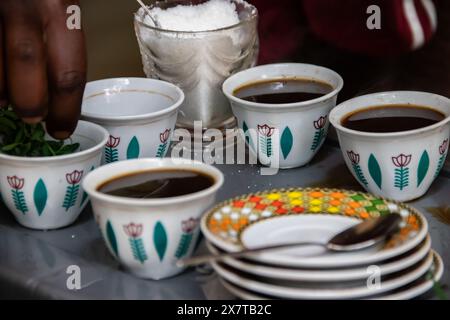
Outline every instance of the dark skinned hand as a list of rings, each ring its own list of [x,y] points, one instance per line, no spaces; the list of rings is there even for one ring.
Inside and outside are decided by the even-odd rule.
[[[66,9],[71,5],[79,5],[79,1],[73,0],[0,0],[0,107],[4,107],[10,103],[14,106],[16,112],[26,123],[36,123],[45,119],[48,133],[57,139],[66,139],[72,134],[79,118],[83,93],[86,80],[86,60],[84,36],[82,30],[68,28],[66,23],[69,16]]]

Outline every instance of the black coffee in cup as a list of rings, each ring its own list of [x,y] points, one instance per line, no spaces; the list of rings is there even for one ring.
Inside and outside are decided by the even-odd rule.
[[[323,96],[333,91],[333,87],[329,84],[318,80],[298,78],[282,78],[278,79],[272,79],[253,82],[244,85],[234,90],[233,95],[244,100],[253,102],[271,104],[281,104],[302,102],[312,100]]]
[[[378,133],[398,132],[418,129],[432,125],[445,119],[445,115],[439,111],[429,107],[416,105],[404,104],[394,104],[390,105],[376,106],[371,107],[351,113],[342,120],[341,124],[346,128],[358,131]]]
[[[97,188],[97,191],[110,195],[122,197],[148,199],[151,198],[166,198],[186,195],[201,191],[210,187],[215,183],[214,178],[204,173],[192,170],[174,169],[168,170],[152,170],[135,172],[110,179]]]

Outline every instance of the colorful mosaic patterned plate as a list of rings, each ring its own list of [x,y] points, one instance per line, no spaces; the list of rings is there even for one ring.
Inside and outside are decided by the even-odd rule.
[[[386,292],[400,288],[413,282],[425,274],[431,267],[433,263],[433,253],[430,251],[426,258],[422,260],[409,269],[396,273],[381,281],[378,285],[368,286],[366,281],[363,281],[357,285],[345,286],[342,284],[332,286],[328,284],[307,286],[303,283],[299,283],[288,281],[273,280],[268,278],[256,277],[229,267],[221,263],[211,262],[212,266],[219,276],[232,283],[241,287],[261,294],[279,298],[290,299],[359,299],[368,297],[381,295]]]
[[[248,247],[292,241],[294,232],[301,239],[306,239],[325,242],[334,234],[359,221],[394,212],[400,213],[404,219],[402,228],[386,243],[381,246],[358,252],[337,254],[327,252],[317,253],[316,248],[306,248],[309,252],[293,249],[282,251],[261,253],[248,258],[268,264],[293,267],[320,268],[345,267],[373,263],[396,257],[416,247],[426,236],[428,227],[425,218],[413,208],[406,205],[374,196],[370,194],[355,191],[331,189],[313,189],[291,188],[259,192],[238,197],[221,203],[203,216],[201,225],[203,233],[209,241],[222,250],[234,252]],[[317,239],[318,233],[324,239]]]
[[[365,299],[400,300],[412,299],[425,293],[433,287],[434,281],[438,282],[441,278],[443,274],[443,263],[441,257],[436,252],[432,251],[434,255],[434,259],[433,264],[430,270],[433,280],[431,280],[429,275],[426,274],[417,280],[407,285],[392,291],[373,297],[368,297]],[[247,290],[220,277],[220,281],[229,292],[240,299],[251,300],[266,300],[277,299],[277,298]]]

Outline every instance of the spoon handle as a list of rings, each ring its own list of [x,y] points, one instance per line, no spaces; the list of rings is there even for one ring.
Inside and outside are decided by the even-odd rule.
[[[225,258],[231,257],[235,258],[240,257],[247,255],[261,252],[300,246],[307,245],[315,245],[326,246],[326,244],[317,242],[296,242],[292,243],[287,243],[261,247],[242,250],[243,251],[222,253],[215,255],[207,255],[197,256],[177,261],[177,267],[193,266],[213,261],[223,260]]]

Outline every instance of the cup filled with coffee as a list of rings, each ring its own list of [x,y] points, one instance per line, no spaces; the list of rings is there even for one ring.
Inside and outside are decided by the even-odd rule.
[[[284,63],[280,64],[263,65],[242,71],[228,78],[223,85],[223,91],[229,100],[242,134],[248,145],[250,151],[257,155],[259,160],[263,165],[272,166],[278,165],[279,168],[290,168],[305,165],[310,161],[320,148],[326,137],[329,124],[328,117],[330,110],[335,106],[338,93],[343,88],[343,80],[337,73],[329,69],[314,65],[295,63]]]
[[[400,201],[407,201],[415,199],[425,194],[438,175],[444,165],[448,149],[450,129],[450,99],[432,93],[409,91],[394,91],[365,95],[348,100],[334,108],[330,114],[330,121],[337,130],[340,145],[346,164],[353,175],[364,188],[373,194],[394,199]]]
[[[216,168],[200,162],[183,159],[164,159],[150,158],[116,162],[99,168],[88,174],[83,182],[83,188],[90,196],[95,218],[109,251],[120,263],[127,270],[139,277],[156,280],[174,276],[184,270],[175,264],[179,259],[188,258],[194,250],[200,234],[199,220],[203,212],[214,204],[216,194],[224,180],[222,173]]]

